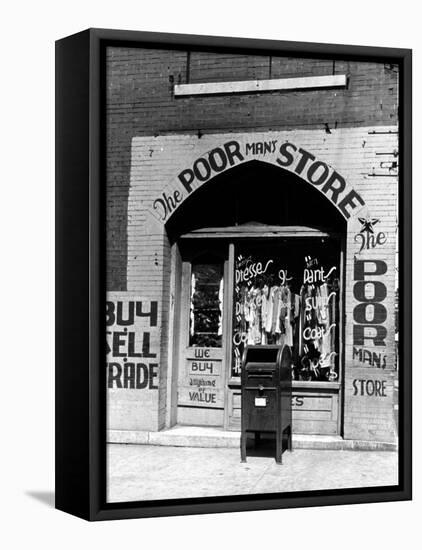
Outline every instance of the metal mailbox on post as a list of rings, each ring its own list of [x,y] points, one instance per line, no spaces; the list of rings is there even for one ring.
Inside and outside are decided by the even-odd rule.
[[[276,445],[276,462],[281,464],[284,438],[287,442],[287,448],[292,449],[291,394],[291,354],[289,346],[265,345],[247,346],[244,351],[242,361],[241,386],[241,461],[246,462],[246,442],[248,433],[255,433],[255,440],[260,438],[261,433],[275,433]]]

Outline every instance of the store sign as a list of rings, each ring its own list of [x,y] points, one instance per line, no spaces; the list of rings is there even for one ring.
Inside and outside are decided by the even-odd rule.
[[[222,382],[222,369],[221,350],[217,350],[210,348],[197,347],[188,349],[188,357],[186,361],[184,374],[179,385],[179,394],[178,405],[212,408],[220,408],[224,406],[224,402]]]
[[[354,298],[358,302],[354,308],[353,315],[354,322],[353,331],[353,343],[355,347],[363,347],[369,344],[375,346],[386,346],[385,340],[387,336],[387,330],[384,324],[387,318],[387,310],[383,302],[387,295],[387,287],[381,279],[387,272],[387,266],[386,262],[377,259],[357,260],[355,257],[354,270],[354,279],[355,281],[353,289]]]
[[[380,221],[381,219],[369,217],[366,218],[358,217],[361,227],[360,231],[355,235],[354,240],[360,247],[358,254],[372,249],[383,247],[387,241],[387,235],[382,231],[377,231],[375,227]]]
[[[253,159],[262,159],[286,169],[300,177],[319,189],[339,210],[345,218],[349,219],[356,209],[360,208],[366,204],[361,196],[353,189],[347,186],[346,181],[342,176],[325,162],[319,160],[310,152],[288,141],[281,143],[277,140],[253,142],[242,142],[233,140],[216,147],[194,160],[192,164],[180,171],[177,177],[177,187],[171,191],[163,192],[152,201],[153,210],[162,222],[166,222],[173,213],[188,196],[206,182],[215,176],[235,166]]]
[[[353,347],[353,360],[359,362],[362,366],[366,366],[378,368],[385,369],[387,365],[387,355],[382,352],[378,352],[370,349]]]
[[[373,410],[374,402],[383,402],[387,408],[384,410],[384,414],[390,414],[391,410],[389,401],[393,396],[393,383],[395,375],[393,371],[378,369],[372,369],[365,366],[359,367],[355,367],[347,373],[345,381],[345,392],[346,400],[350,400],[353,405],[354,410],[370,415]]]
[[[387,380],[359,379],[354,379],[352,385],[353,383],[353,394],[354,396],[358,395],[362,396],[387,397]]]
[[[146,300],[133,300],[119,296],[119,299],[109,299],[106,303],[106,328],[107,386],[110,389],[158,390],[158,363],[157,359],[158,351],[158,302]]]

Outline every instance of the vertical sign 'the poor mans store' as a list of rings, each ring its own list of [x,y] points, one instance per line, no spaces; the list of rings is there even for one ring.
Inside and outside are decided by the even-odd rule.
[[[126,292],[114,292],[107,295],[106,310],[106,365],[108,412],[108,430],[115,430],[126,429],[129,421],[133,430],[150,430],[155,428],[158,397],[159,344],[158,325],[158,302],[142,298],[137,295],[130,295]]]

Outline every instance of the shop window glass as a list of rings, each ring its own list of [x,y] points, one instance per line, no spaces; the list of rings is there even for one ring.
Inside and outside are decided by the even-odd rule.
[[[256,248],[240,245],[236,247],[235,260],[235,271],[232,376],[240,376],[242,355],[245,345],[274,344],[290,346],[292,353],[292,374],[294,380],[309,381],[337,381],[339,374],[339,246],[338,242],[317,240],[294,240],[273,246]]]
[[[192,265],[190,304],[189,337],[189,346],[210,347],[222,347],[223,299],[223,265],[215,263],[200,263]]]

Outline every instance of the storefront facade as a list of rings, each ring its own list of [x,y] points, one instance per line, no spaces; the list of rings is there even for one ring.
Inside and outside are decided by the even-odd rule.
[[[240,375],[243,346],[271,343],[290,345],[293,358],[293,429],[296,434],[334,435],[351,440],[396,442],[394,417],[396,260],[398,159],[397,122],[397,74],[393,68],[378,64],[271,58],[272,78],[277,67],[281,76],[345,75],[345,86],[242,95],[235,90],[219,95],[176,97],[174,82],[176,72],[189,82],[244,81],[266,75],[268,56],[237,56],[237,77],[227,74],[227,56],[205,53],[111,48],[108,55],[108,269],[107,340],[108,433],[109,441],[179,425],[210,426],[232,431],[240,430]],[[149,79],[132,85],[140,55],[150,68]],[[382,89],[367,84],[383,75]]]

